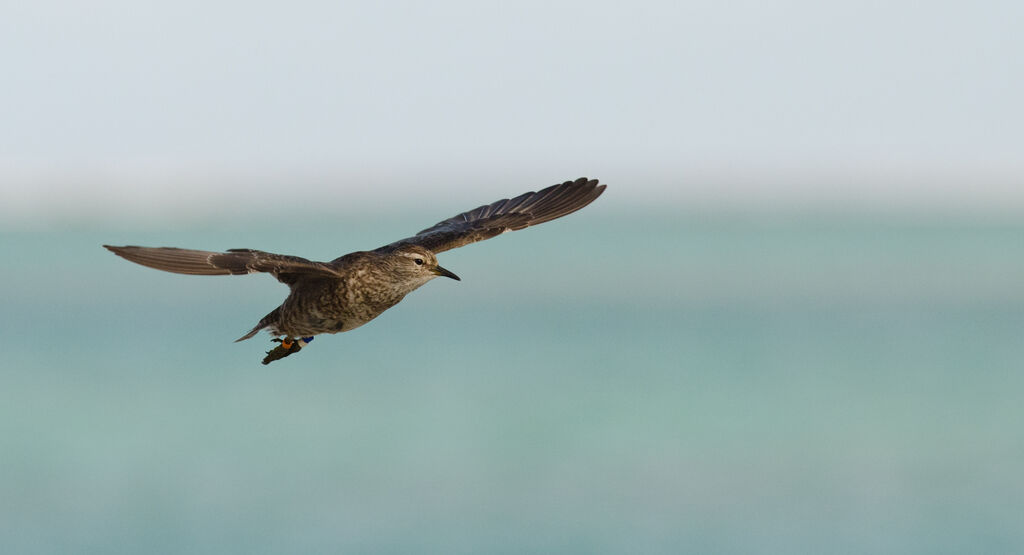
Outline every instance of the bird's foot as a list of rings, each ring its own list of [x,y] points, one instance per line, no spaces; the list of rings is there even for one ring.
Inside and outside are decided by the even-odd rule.
[[[281,343],[270,351],[267,351],[267,356],[263,359],[262,364],[266,365],[274,361],[288,356],[301,350],[303,346],[307,345],[313,340],[313,336],[299,339],[285,338],[276,338],[271,341]]]

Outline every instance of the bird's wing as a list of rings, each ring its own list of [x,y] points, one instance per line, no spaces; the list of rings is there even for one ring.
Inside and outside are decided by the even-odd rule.
[[[338,273],[328,264],[311,261],[300,257],[283,255],[248,249],[231,249],[223,253],[166,247],[154,248],[150,247],[128,246],[119,247],[104,245],[104,247],[121,257],[144,266],[175,273],[197,275],[236,275],[260,272],[272,273],[279,281],[290,285],[303,276],[339,277]]]
[[[584,207],[601,195],[607,185],[598,185],[598,181],[582,178],[555,185],[536,192],[528,192],[512,199],[505,199],[456,215],[418,233],[414,236],[400,240],[375,250],[379,252],[390,252],[404,245],[415,244],[437,253],[494,237],[502,233],[521,229],[549,221],[567,215]]]

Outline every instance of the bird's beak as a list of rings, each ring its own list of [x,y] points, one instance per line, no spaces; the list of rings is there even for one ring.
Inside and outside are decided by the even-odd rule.
[[[436,275],[441,276],[447,277],[458,281],[462,281],[457,275],[450,271],[440,266],[436,266],[433,271]]]

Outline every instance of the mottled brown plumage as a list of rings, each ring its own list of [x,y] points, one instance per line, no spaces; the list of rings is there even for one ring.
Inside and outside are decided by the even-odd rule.
[[[435,254],[564,216],[585,206],[601,195],[605,188],[595,180],[580,178],[511,199],[506,199],[459,214],[409,237],[371,251],[353,252],[329,262],[317,262],[298,257],[247,249],[232,249],[225,252],[201,251],[166,247],[104,246],[119,256],[145,266],[175,273],[199,275],[233,275],[262,272],[269,273],[290,287],[290,293],[282,304],[264,317],[251,331],[237,340],[249,339],[264,328],[289,344],[293,338],[308,338],[320,334],[348,331],[368,322],[399,302],[406,295],[435,277],[443,276],[458,280],[456,275],[438,265]],[[270,360],[287,356],[302,347],[297,345],[276,354],[267,353]]]

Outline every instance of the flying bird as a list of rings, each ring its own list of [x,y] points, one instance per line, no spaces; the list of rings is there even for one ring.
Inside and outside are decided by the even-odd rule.
[[[174,273],[198,275],[234,275],[267,272],[291,289],[284,302],[261,319],[251,330],[236,341],[248,340],[262,330],[268,330],[278,344],[262,361],[266,364],[297,352],[317,335],[344,332],[362,326],[402,300],[406,295],[439,276],[460,280],[457,275],[439,265],[436,254],[558,218],[584,208],[602,194],[606,187],[584,177],[478,207],[442,221],[414,235],[370,251],[357,251],[326,262],[318,262],[299,257],[248,249],[229,249],[225,253],[165,247],[103,246],[118,256],[141,265]]]

